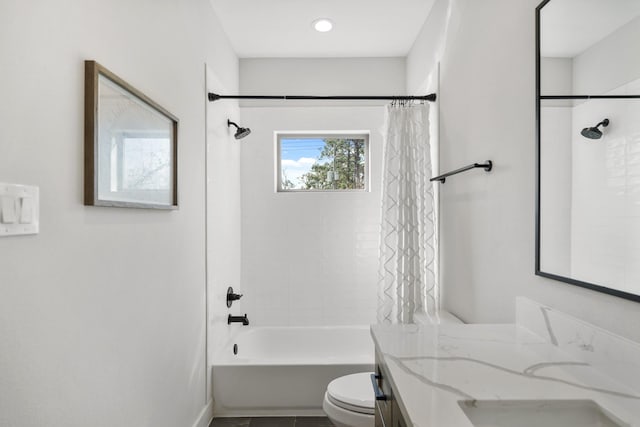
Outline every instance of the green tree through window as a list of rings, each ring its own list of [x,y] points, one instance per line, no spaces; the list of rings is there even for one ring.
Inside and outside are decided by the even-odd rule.
[[[365,190],[367,186],[367,161],[368,135],[359,134],[351,136],[330,136],[324,135],[302,136],[283,136],[279,137],[280,149],[280,190]]]
[[[303,181],[306,189],[365,189],[365,143],[364,139],[341,139],[324,139],[325,144],[318,159],[320,161],[313,164],[310,171],[302,176]]]

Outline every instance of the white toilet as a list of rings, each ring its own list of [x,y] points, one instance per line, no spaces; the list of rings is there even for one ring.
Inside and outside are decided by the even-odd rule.
[[[336,427],[375,427],[375,402],[373,388],[371,380],[371,372],[365,372],[345,376],[337,378],[330,382],[325,393],[323,404],[323,410]],[[416,316],[415,321],[419,324],[429,325],[442,324],[463,324],[461,320],[451,313],[442,310],[435,315],[429,316],[424,314]]]
[[[343,376],[335,379],[328,384],[323,403],[323,410],[336,427],[373,427],[375,423],[374,416],[375,406],[374,394],[372,386],[371,377],[372,372],[364,372]]]

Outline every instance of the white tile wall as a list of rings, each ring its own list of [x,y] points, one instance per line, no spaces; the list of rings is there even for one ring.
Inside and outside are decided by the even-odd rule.
[[[380,192],[380,175],[382,135],[380,131],[384,120],[384,107],[340,107],[242,108],[242,126],[251,126],[253,133],[241,141],[242,147],[242,274],[243,306],[253,325],[327,325],[368,324],[374,322],[377,293],[377,259]],[[327,193],[275,193],[274,131],[335,130],[364,130],[370,130],[371,172],[371,192]]]
[[[572,233],[572,274],[576,278],[633,293],[640,293],[640,270],[637,266],[639,259],[640,227],[635,226],[640,216],[640,149],[640,126],[637,119],[640,115],[640,100],[590,100],[573,108],[573,148]],[[603,137],[598,140],[588,140],[580,135],[580,129],[594,125],[605,118],[610,118],[610,125],[603,129]]]
[[[571,183],[572,171],[570,166],[572,161],[571,138],[572,107],[553,106],[549,107],[544,103],[541,109],[541,162],[541,205],[544,213],[541,217],[540,239],[541,247],[541,254],[540,265],[542,271],[565,276],[571,276],[571,205],[572,201],[571,192]]]
[[[579,279],[636,294],[640,293],[640,245],[640,228],[636,225],[640,216],[640,133],[640,101],[636,100],[591,100],[578,104],[573,109],[572,120],[572,145],[573,154],[572,177],[572,275]],[[573,75],[575,93],[621,95],[637,95],[640,91],[640,58],[635,53],[635,42],[640,34],[640,18],[636,18],[574,58]],[[603,129],[603,138],[594,141],[583,138],[579,132],[584,127],[593,126],[605,118],[610,120],[609,126]]]

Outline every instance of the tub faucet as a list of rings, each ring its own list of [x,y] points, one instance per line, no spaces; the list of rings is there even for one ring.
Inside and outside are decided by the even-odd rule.
[[[228,324],[235,323],[241,323],[245,326],[249,325],[249,321],[247,317],[247,314],[244,314],[244,316],[232,316],[230,313],[228,316]]]

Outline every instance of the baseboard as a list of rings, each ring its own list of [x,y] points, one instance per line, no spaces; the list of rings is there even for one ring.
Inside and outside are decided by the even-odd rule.
[[[207,404],[202,410],[192,427],[208,427],[213,419],[213,400],[210,400]]]
[[[252,417],[326,417],[326,413],[320,408],[316,409],[234,409],[216,410],[214,413],[216,418],[241,417],[241,418]]]

